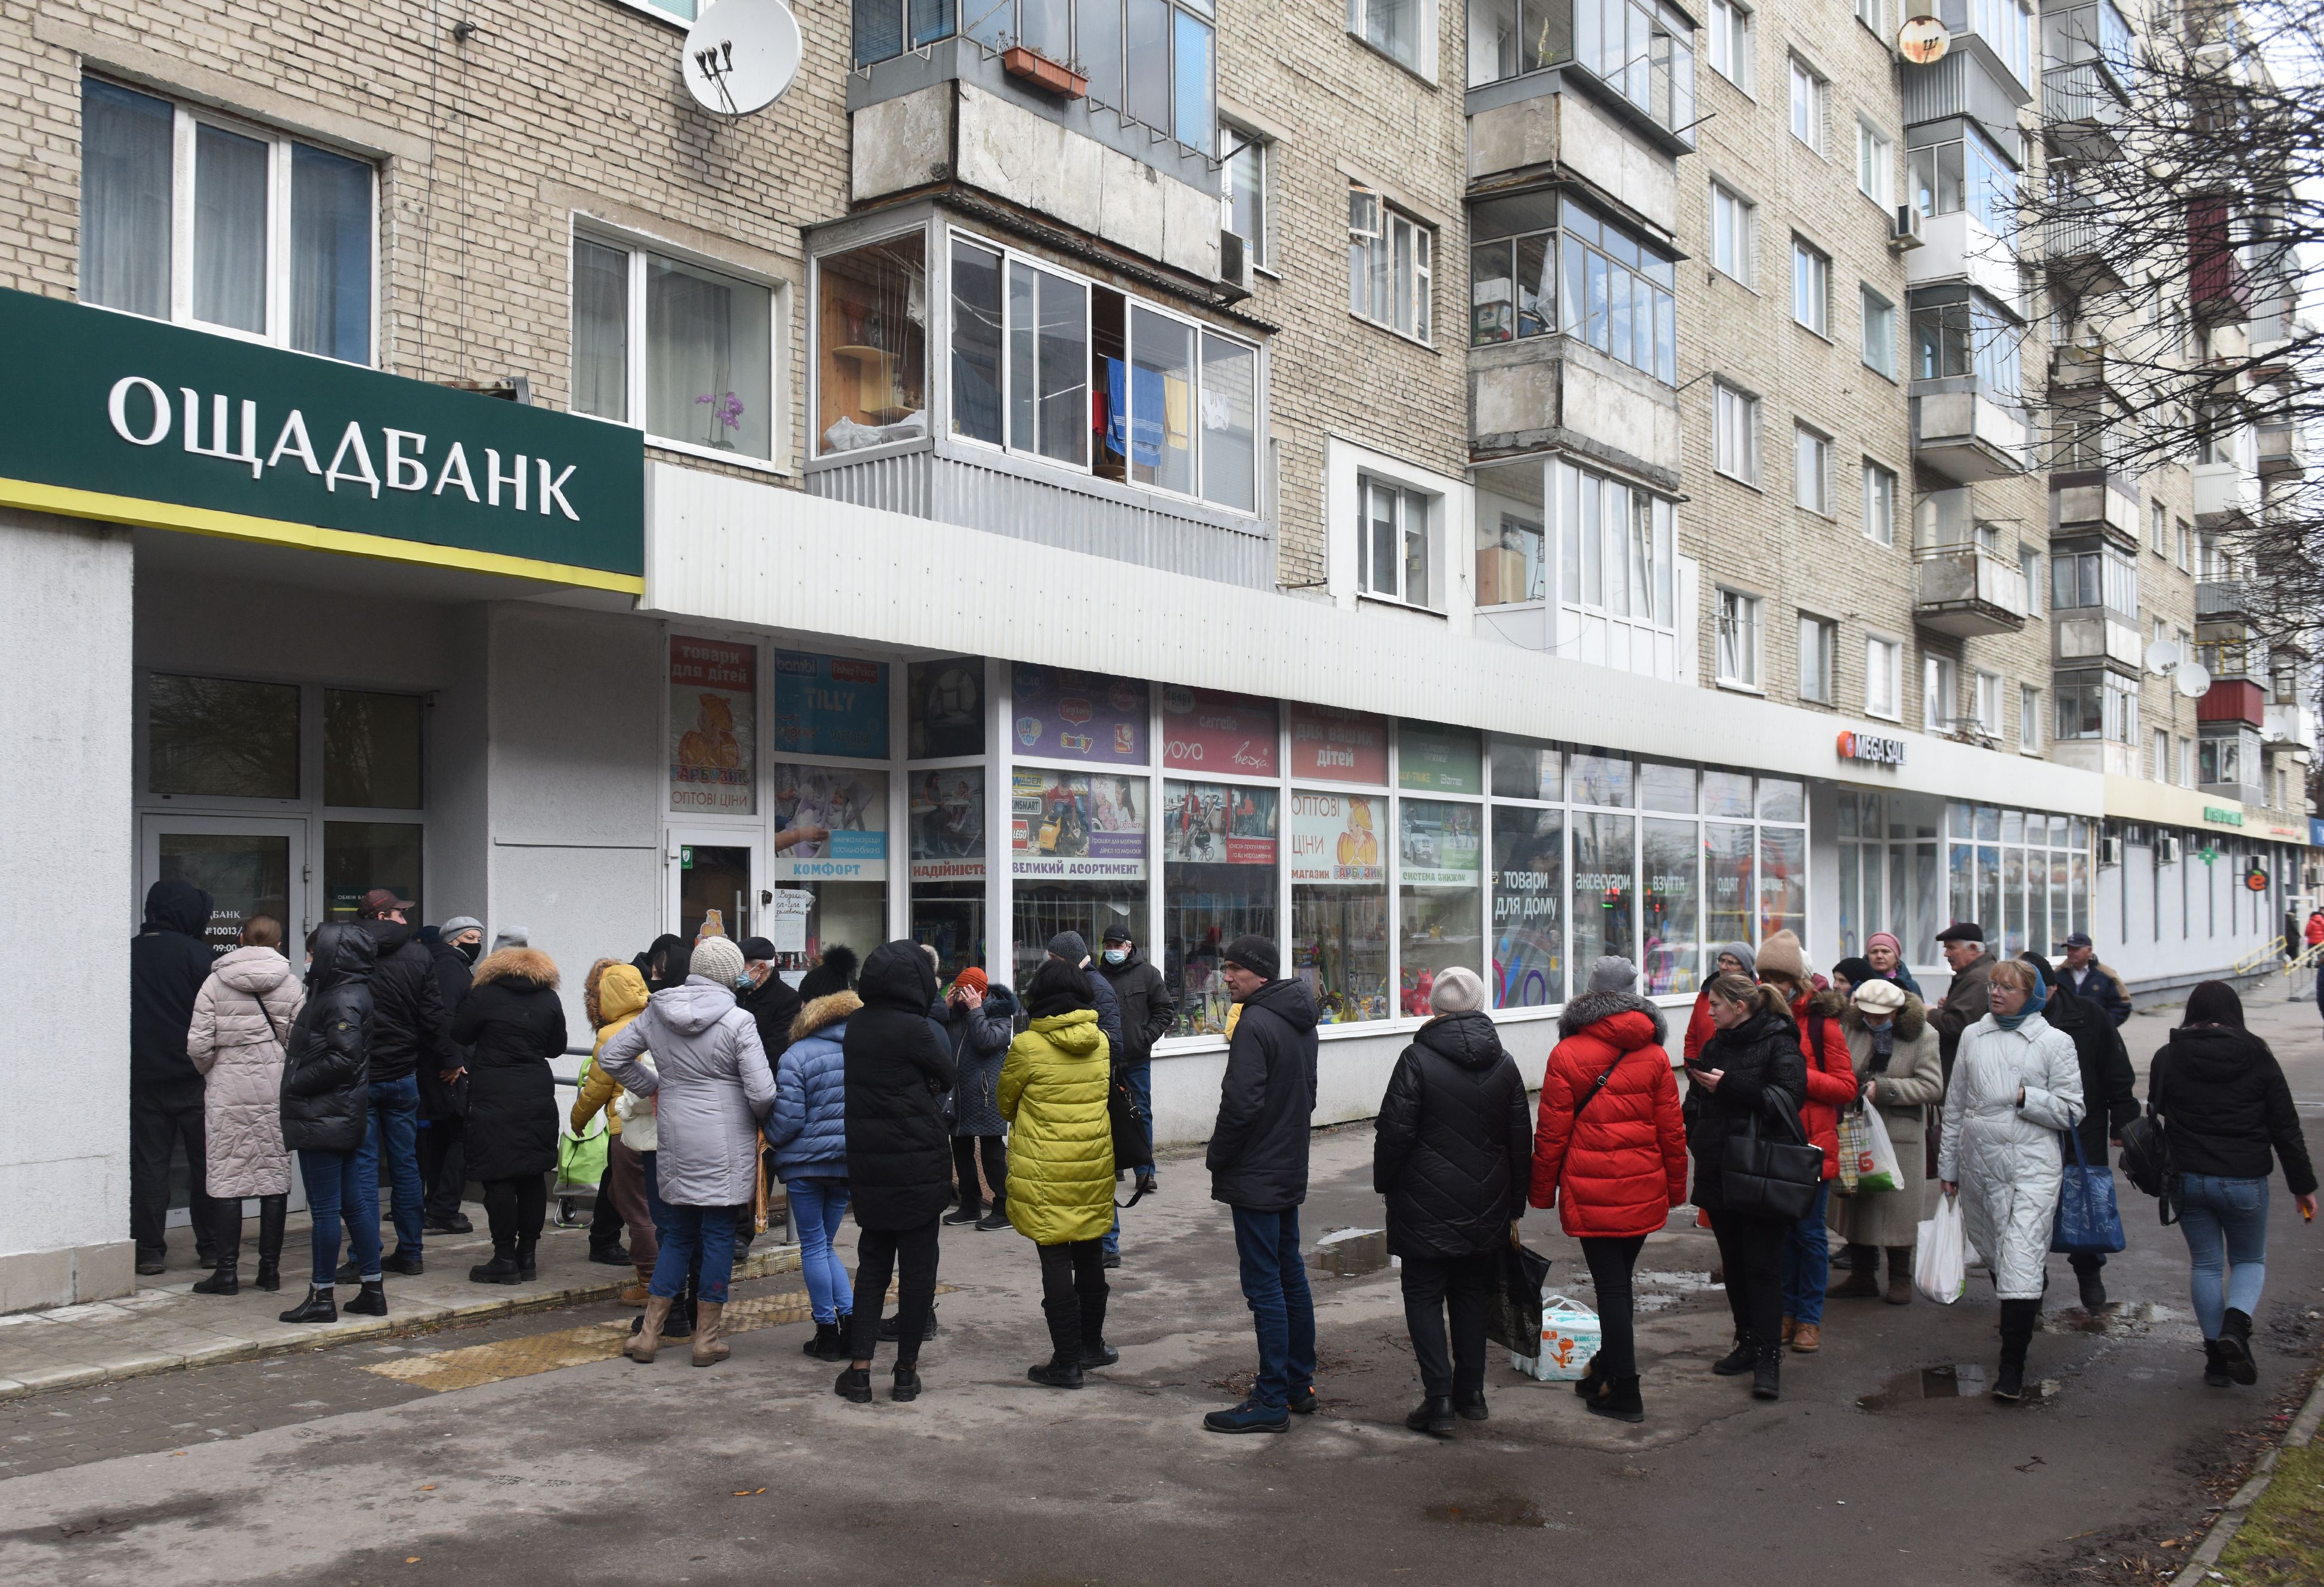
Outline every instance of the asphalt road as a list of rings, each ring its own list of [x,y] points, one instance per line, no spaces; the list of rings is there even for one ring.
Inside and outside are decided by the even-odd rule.
[[[2113,1315],[2085,1318],[2061,1258],[2032,1364],[2044,1398],[2017,1409],[1947,1393],[1953,1363],[1991,1368],[1996,1307],[1980,1277],[1957,1307],[1833,1302],[1821,1355],[1787,1361],[1783,1402],[1767,1407],[1706,1370],[1728,1342],[1724,1297],[1703,1287],[1711,1245],[1683,1213],[1648,1245],[1640,1341],[1649,1420],[1635,1429],[1587,1417],[1564,1384],[1533,1384],[1497,1363],[1488,1380],[1492,1418],[1438,1444],[1400,1425],[1417,1392],[1395,1277],[1356,1239],[1317,1278],[1323,1411],[1279,1437],[1219,1437],[1200,1429],[1201,1412],[1237,1398],[1252,1359],[1226,1218],[1194,1161],[1165,1165],[1163,1195],[1131,1213],[1109,1330],[1124,1359],[1077,1395],[1035,1389],[1022,1370],[1046,1352],[1033,1248],[1011,1232],[945,1232],[941,1335],[923,1353],[927,1393],[900,1407],[853,1407],[831,1395],[832,1368],[802,1358],[803,1323],[741,1334],[727,1364],[695,1371],[679,1348],[649,1369],[614,1359],[535,1370],[625,1315],[612,1306],[526,1317],[416,1339],[134,1380],[0,1406],[0,1577],[13,1582],[475,1582],[503,1587],[652,1582],[1074,1583],[1518,1582],[1549,1572],[1581,1582],[1933,1583],[2146,1581],[2184,1553],[2262,1439],[2297,1405],[2324,1336],[2324,1232],[2303,1226],[2279,1178],[2256,1389],[2207,1389],[2186,1296],[2184,1243],[2125,1186],[2132,1249],[2109,1267]],[[1379,1227],[1365,1126],[1319,1136],[1306,1232]],[[2324,1057],[2313,1004],[2255,1005],[2324,1154]],[[1528,1238],[1589,1297],[1577,1249],[1535,1214]],[[2176,1010],[2138,1015],[2126,1032],[2141,1072]],[[473,1366],[441,1392],[423,1384],[451,1350]]]

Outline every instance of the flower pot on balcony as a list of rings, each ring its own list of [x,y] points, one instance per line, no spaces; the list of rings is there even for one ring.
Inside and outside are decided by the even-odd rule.
[[[1028,47],[1018,44],[1003,51],[1002,61],[1005,71],[1032,83],[1042,89],[1066,98],[1077,99],[1085,97],[1088,85],[1087,77],[1044,57]]]

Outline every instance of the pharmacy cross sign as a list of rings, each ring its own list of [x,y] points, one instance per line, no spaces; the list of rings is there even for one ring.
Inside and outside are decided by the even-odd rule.
[[[642,593],[643,448],[637,429],[497,400],[355,365],[32,294],[0,290],[0,504],[37,512],[470,569],[631,593]]]

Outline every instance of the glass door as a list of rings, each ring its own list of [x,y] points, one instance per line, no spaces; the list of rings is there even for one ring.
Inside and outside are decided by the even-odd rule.
[[[184,881],[209,894],[213,903],[205,937],[215,954],[237,946],[244,925],[254,915],[269,915],[282,923],[284,946],[295,964],[303,963],[304,937],[315,923],[307,855],[308,823],[303,819],[148,814],[141,818],[138,913],[146,890],[158,881]],[[188,1222],[189,1168],[181,1145],[176,1149],[171,1171],[170,1225],[182,1228]],[[303,1187],[294,1174],[291,1190],[293,1209],[304,1208]],[[246,1204],[245,1214],[255,1215],[255,1202]]]
[[[673,827],[669,830],[666,855],[669,881],[667,913],[671,930],[691,945],[715,922],[714,935],[724,935],[738,942],[758,932],[761,906],[773,901],[761,887],[761,841],[757,833],[744,829]]]

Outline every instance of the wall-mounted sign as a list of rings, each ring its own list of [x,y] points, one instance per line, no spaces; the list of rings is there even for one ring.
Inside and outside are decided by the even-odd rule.
[[[1439,726],[1408,721],[1398,724],[1398,786],[1406,789],[1458,794],[1476,794],[1483,792],[1481,735],[1474,729]]]
[[[773,656],[775,720],[773,747],[777,752],[885,760],[889,753],[888,692],[886,663],[777,650]]]
[[[779,762],[770,763],[769,786],[776,826],[770,875],[782,880],[884,881],[887,872],[887,780],[885,772]]]
[[[643,446],[640,430],[38,295],[0,290],[0,338],[17,376],[0,385],[0,505],[111,521],[492,572],[635,594],[642,592]]]
[[[1273,865],[1277,862],[1278,843],[1278,793],[1274,789],[1170,780],[1165,782],[1162,817],[1163,858],[1169,863]]]
[[[2244,826],[2244,813],[2239,809],[2215,807],[2207,805],[2203,809],[2203,817],[2207,822],[2239,827]]]
[[[1844,730],[1838,735],[1837,751],[1840,758],[1861,762],[1901,767],[1905,762],[1907,745],[1904,739],[1879,736]]]
[[[1950,47],[1950,32],[1937,17],[1923,15],[1907,20],[1900,28],[1895,46],[1900,56],[1912,64],[1923,66],[1931,65],[1942,59]]]
[[[1146,876],[1146,782],[1144,778],[1020,769],[1014,773],[1012,789],[1012,873],[1019,878],[1071,880],[1102,879],[1139,880]]]
[[[2255,892],[2265,892],[2273,883],[2267,870],[2255,866],[2246,873],[2243,881],[2247,890]]]
[[[756,649],[751,645],[679,635],[670,640],[669,680],[669,807],[672,813],[746,815],[755,812]]]
[[[1139,680],[1019,663],[1012,669],[1011,717],[1018,754],[1120,764],[1144,764],[1148,759],[1148,686]]]
[[[1291,793],[1289,875],[1294,883],[1378,884],[1385,881],[1387,873],[1381,831],[1386,798],[1301,790]]]
[[[1290,771],[1295,778],[1384,785],[1388,778],[1388,723],[1385,717],[1337,708],[1295,704],[1289,706]]]
[[[1224,692],[1165,686],[1161,692],[1164,765],[1169,769],[1207,772],[1215,775],[1273,778],[1277,774],[1277,706],[1274,700]]]

